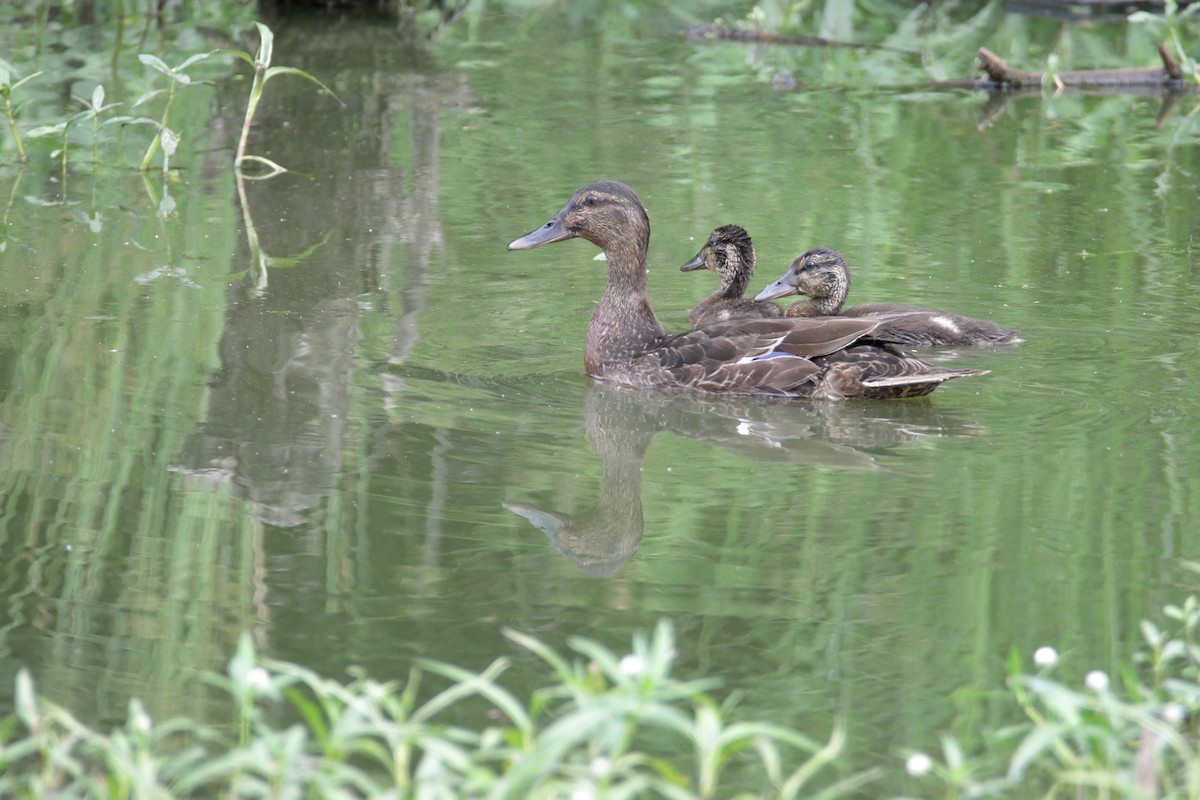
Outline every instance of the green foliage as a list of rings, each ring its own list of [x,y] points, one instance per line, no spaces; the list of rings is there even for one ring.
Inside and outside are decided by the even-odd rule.
[[[8,795],[165,796],[478,797],[624,797],[705,798],[714,796],[837,798],[853,794],[881,775],[878,767],[835,781],[827,773],[841,752],[845,733],[838,725],[824,746],[783,725],[738,721],[731,701],[719,705],[709,694],[717,684],[711,679],[681,681],[670,676],[676,653],[672,627],[661,621],[651,637],[635,636],[631,653],[622,656],[588,639],[576,638],[569,645],[583,660],[568,660],[533,637],[508,630],[508,638],[544,661],[554,681],[522,701],[499,683],[510,662],[502,656],[478,674],[444,663],[425,661],[403,683],[381,683],[358,673],[347,684],[325,678],[301,666],[257,657],[250,636],[243,634],[225,675],[210,678],[231,700],[230,734],[178,719],[155,724],[137,700],[131,701],[124,726],[106,734],[85,727],[65,710],[36,695],[28,672],[18,673],[13,713],[0,724],[0,791]],[[994,754],[969,755],[953,737],[943,736],[940,758],[911,752],[906,765],[927,797],[1200,797],[1200,757],[1193,715],[1200,706],[1200,601],[1193,595],[1181,606],[1168,606],[1164,615],[1178,627],[1170,637],[1151,622],[1142,624],[1145,645],[1138,657],[1151,678],[1144,684],[1130,668],[1116,689],[1102,672],[1089,672],[1082,691],[1045,676],[1058,661],[1038,655],[1040,673],[1024,674],[1014,653],[1009,687],[1028,720],[1023,727],[996,730],[989,739],[1006,753],[1003,774],[996,775]],[[447,722],[448,712],[465,704],[474,712],[481,701],[486,709],[482,729]],[[450,686],[426,696],[420,670],[450,679]],[[279,723],[286,705],[297,722]]]
[[[250,128],[259,103],[268,81],[277,75],[295,75],[306,79],[331,95],[334,93],[318,79],[305,71],[291,67],[271,66],[274,37],[272,32],[265,24],[255,22],[260,38],[259,48],[254,58],[242,51],[226,51],[231,55],[242,59],[254,68],[254,76],[235,159],[235,167],[240,174],[244,163],[251,160],[267,167],[269,172],[261,178],[271,177],[283,173],[286,169],[264,157],[245,154]]]
[[[90,100],[75,98],[84,109],[64,118],[36,126],[22,134],[16,118],[20,110],[19,96],[14,100],[14,94],[22,85],[44,73],[40,71],[16,80],[17,70],[6,61],[0,59],[0,96],[9,130],[16,144],[19,159],[24,162],[28,157],[23,140],[55,136],[61,145],[51,155],[60,160],[62,177],[65,182],[72,131],[79,122],[91,121],[93,164],[100,162],[100,128],[114,123],[151,125],[156,129],[140,161],[140,170],[147,171],[161,148],[163,153],[162,164],[164,173],[169,172],[170,161],[180,141],[180,133],[172,127],[176,99],[183,89],[213,82],[194,78],[191,69],[217,54],[232,55],[249,63],[255,70],[250,96],[235,161],[239,173],[245,161],[254,161],[265,165],[271,170],[267,177],[286,171],[282,167],[263,157],[244,155],[250,127],[267,82],[278,75],[297,75],[310,81],[326,92],[333,94],[319,79],[300,69],[271,65],[274,34],[265,24],[255,22],[261,40],[256,57],[238,50],[215,50],[189,55],[176,66],[171,66],[157,54],[142,52],[137,56],[140,63],[166,78],[166,85],[148,89],[129,105],[136,108],[165,97],[161,113],[157,118],[122,116],[102,120],[103,113],[123,103],[119,102],[105,104],[105,91],[102,84],[96,84]]]
[[[12,93],[26,83],[42,74],[40,71],[21,78],[16,78],[18,72],[7,62],[0,58],[0,95],[3,99],[5,118],[16,145],[20,161],[25,163],[27,156],[15,119],[17,109],[13,102]]]
[[[1174,50],[1182,71],[1192,83],[1200,83],[1200,65],[1187,53],[1182,40],[1181,31],[1188,22],[1200,19],[1200,4],[1193,3],[1181,11],[1176,0],[1165,0],[1163,14],[1155,14],[1144,11],[1133,12],[1128,19],[1132,23],[1141,24],[1150,29],[1157,37],[1165,37]]]
[[[824,768],[837,757],[845,738],[839,727],[824,746],[784,727],[754,722],[730,722],[732,705],[719,705],[705,692],[716,684],[711,680],[679,681],[669,675],[676,653],[671,626],[660,622],[651,638],[635,637],[632,652],[623,657],[591,641],[577,638],[570,645],[586,661],[569,661],[531,637],[509,631],[509,638],[542,658],[557,681],[523,702],[498,683],[509,662],[503,657],[478,674],[433,661],[422,664],[424,670],[450,679],[452,684],[423,700],[421,671],[414,670],[405,684],[377,682],[360,674],[343,685],[297,665],[257,658],[249,635],[243,635],[225,676],[211,678],[231,699],[233,735],[195,726],[183,718],[155,724],[136,700],[130,703],[126,725],[106,734],[84,727],[69,712],[37,696],[28,672],[18,674],[15,712],[0,727],[0,794],[11,795],[178,797],[206,796],[433,797],[709,797],[728,794],[737,783],[780,797],[844,797],[876,778],[877,769],[831,783]],[[469,701],[485,701],[490,722],[477,731],[445,721],[447,711]],[[276,722],[285,701],[299,723]]]
[[[167,171],[169,158],[178,142],[178,134],[169,127],[170,113],[178,91],[184,87],[207,82],[193,80],[185,70],[189,67],[214,55],[217,50],[191,56],[174,68],[170,67],[160,58],[152,54],[143,53],[138,56],[141,63],[168,77],[167,89],[155,89],[144,94],[133,103],[134,108],[166,92],[167,98],[161,117],[157,124],[158,130],[147,149],[140,166],[143,171],[147,170],[160,145],[164,149],[163,169]]]
[[[1093,670],[1087,674],[1082,691],[1047,676],[1058,656],[1038,674],[1023,674],[1017,658],[1010,666],[1009,686],[1028,721],[1023,727],[999,729],[990,736],[995,749],[1006,754],[1007,766],[1002,776],[980,778],[989,771],[989,759],[968,757],[953,738],[945,738],[940,762],[918,755],[909,757],[909,771],[923,776],[926,797],[1030,797],[1035,791],[1046,797],[1200,798],[1200,746],[1195,715],[1200,706],[1200,648],[1195,641],[1200,624],[1200,602],[1194,594],[1181,606],[1167,605],[1163,615],[1177,627],[1170,635],[1148,620],[1141,624],[1144,645],[1134,659],[1147,672],[1143,679],[1133,667],[1123,671],[1116,687],[1105,673]]]

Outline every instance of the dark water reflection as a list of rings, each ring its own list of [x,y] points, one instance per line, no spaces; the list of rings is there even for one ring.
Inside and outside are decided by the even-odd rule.
[[[0,693],[27,663],[45,691],[89,719],[120,719],[130,694],[145,696],[153,713],[212,713],[195,674],[223,666],[240,630],[251,630],[264,651],[337,675],[354,663],[385,679],[406,675],[414,655],[480,667],[511,648],[499,630],[511,625],[556,644],[583,633],[620,648],[664,614],[676,621],[684,673],[721,675],[745,690],[745,712],[824,732],[835,714],[847,718],[857,759],[892,758],[898,745],[929,746],[947,728],[970,740],[1002,680],[1009,649],[1056,644],[1073,670],[1112,669],[1138,636],[1136,621],[1177,596],[1179,560],[1200,557],[1200,446],[1194,240],[1200,211],[1180,193],[1200,167],[1189,97],[1164,122],[1157,98],[1013,98],[1002,110],[969,93],[903,94],[825,88],[779,94],[747,74],[744,51],[688,45],[656,17],[597,26],[568,15],[558,25],[512,17],[474,17],[427,47],[370,24],[278,21],[277,58],[320,75],[347,102],[344,108],[281,80],[270,88],[255,144],[294,173],[238,191],[227,167],[244,87],[231,81],[211,90],[205,152],[171,188],[178,212],[162,220],[141,181],[119,172],[72,176],[80,206],[102,211],[99,221],[45,201],[61,189],[49,175],[4,176],[12,239],[0,258],[0,453],[4,513],[0,525]],[[591,384],[581,375],[582,334],[605,273],[582,241],[512,259],[503,246],[578,185],[607,176],[633,183],[652,218],[650,292],[671,329],[711,287],[676,272],[713,226],[738,221],[756,237],[762,284],[810,245],[839,247],[856,267],[855,301],[922,302],[1022,328],[1021,346],[933,353],[938,362],[993,370],[917,402],[810,404],[643,394]],[[517,657],[512,688],[542,686],[536,666]]]

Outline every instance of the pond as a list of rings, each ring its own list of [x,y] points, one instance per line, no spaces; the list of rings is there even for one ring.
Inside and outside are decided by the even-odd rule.
[[[1200,425],[1195,176],[1200,169],[1195,95],[984,94],[917,83],[919,57],[686,41],[682,19],[651,5],[584,16],[554,7],[476,10],[426,43],[373,20],[325,16],[273,19],[276,62],[315,73],[342,102],[286,77],[270,83],[249,146],[293,171],[237,187],[231,167],[248,85],[228,59],[203,64],[209,84],[180,91],[180,144],[171,178],[134,169],[150,133],[129,125],[94,170],[84,145],[65,176],[42,143],[22,170],[4,150],[0,314],[0,601],[0,700],[9,698],[17,668],[28,665],[43,692],[89,721],[123,720],[129,696],[143,697],[152,715],[213,713],[201,672],[222,669],[244,629],[264,652],[337,676],[356,664],[378,678],[402,678],[418,656],[480,669],[503,653],[516,659],[509,688],[537,688],[543,673],[502,635],[513,627],[558,647],[582,634],[618,648],[665,616],[677,627],[681,675],[713,675],[742,691],[741,711],[825,736],[836,717],[848,723],[852,766],[899,761],[900,746],[933,747],[947,730],[970,742],[994,711],[1010,652],[1057,646],[1067,675],[1117,669],[1140,636],[1137,622],[1181,594],[1184,561],[1200,559]],[[919,302],[1020,328],[1019,345],[930,351],[932,363],[991,370],[915,401],[826,403],[647,394],[593,384],[582,372],[583,331],[606,278],[595,247],[581,240],[510,254],[505,244],[545,222],[579,186],[605,177],[630,183],[651,214],[649,294],[668,329],[685,329],[687,310],[715,287],[712,273],[678,271],[716,225],[741,223],[758,246],[755,292],[816,244],[839,248],[855,270],[851,301]],[[1046,52],[1153,64],[1153,33],[1033,19],[992,9],[975,20],[945,78],[970,75],[974,45],[1043,62]],[[96,82],[80,76],[44,85],[31,108],[68,114]],[[212,46],[192,31],[168,42],[171,63]],[[893,62],[908,64],[901,82],[872,74]],[[145,80],[130,49],[125,81]]]

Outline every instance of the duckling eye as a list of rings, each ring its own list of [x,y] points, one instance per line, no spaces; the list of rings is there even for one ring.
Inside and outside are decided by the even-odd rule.
[[[599,198],[593,194],[589,194],[585,199],[586,205],[591,206],[595,206],[599,202]]]

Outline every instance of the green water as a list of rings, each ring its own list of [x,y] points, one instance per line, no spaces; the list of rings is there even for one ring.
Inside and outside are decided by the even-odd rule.
[[[677,625],[683,674],[719,676],[743,690],[742,711],[826,735],[834,716],[847,720],[853,765],[895,761],[901,746],[933,747],[944,730],[971,741],[994,712],[1010,649],[1056,645],[1066,674],[1117,669],[1139,634],[1136,625],[1188,585],[1180,562],[1200,558],[1200,425],[1195,177],[1200,171],[1195,96],[991,97],[971,92],[877,87],[853,54],[689,44],[669,13],[604,14],[597,24],[560,10],[471,15],[427,45],[355,19],[276,20],[276,62],[313,71],[340,95],[342,106],[299,81],[271,83],[250,147],[294,172],[247,186],[244,214],[230,169],[247,87],[224,62],[207,67],[215,85],[190,89],[167,214],[161,173],[136,173],[145,131],[123,132],[120,155],[93,171],[86,145],[65,185],[44,144],[21,171],[7,143],[0,175],[5,237],[0,262],[0,698],[26,664],[44,693],[90,720],[121,720],[129,695],[143,696],[152,715],[210,712],[200,672],[223,668],[240,631],[251,630],[263,651],[337,676],[356,664],[380,678],[402,677],[418,655],[480,668],[502,653],[518,659],[508,685],[538,687],[545,679],[500,633],[508,625],[557,645],[580,633],[618,646],[665,614]],[[509,254],[505,243],[546,221],[579,186],[604,177],[628,181],[651,212],[650,296],[668,328],[683,329],[688,308],[713,289],[711,274],[678,272],[713,226],[736,221],[756,238],[759,289],[811,245],[837,246],[856,270],[852,301],[921,302],[1021,328],[1019,346],[931,353],[931,361],[993,372],[947,385],[922,402],[817,404],[652,396],[591,385],[582,372],[583,331],[606,274],[583,240]],[[993,19],[988,46],[1144,57],[1151,45],[1102,27],[1081,32],[1013,15]],[[801,80],[800,91],[773,91],[769,75],[786,69]],[[182,39],[175,63],[204,44]]]

